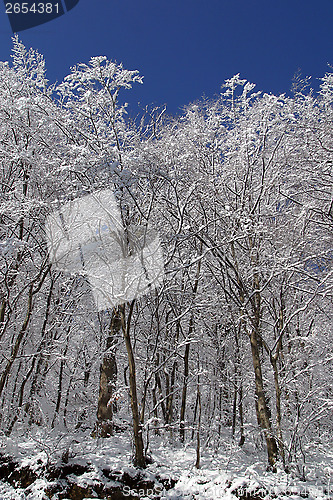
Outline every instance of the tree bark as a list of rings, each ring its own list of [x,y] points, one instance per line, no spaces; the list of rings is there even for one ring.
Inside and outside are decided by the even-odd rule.
[[[137,393],[136,374],[136,368],[134,354],[130,334],[130,323],[135,301],[134,299],[130,305],[129,313],[126,325],[125,316],[125,306],[119,306],[122,328],[128,357],[129,375],[130,397],[133,421],[133,429],[135,452],[134,465],[140,468],[145,468],[146,464],[142,432],[142,426],[140,420],[139,414]]]
[[[190,343],[189,340],[185,347],[184,362],[184,378],[182,394],[182,398],[180,416],[180,438],[181,442],[185,442],[185,415],[186,407],[187,387],[188,381],[189,365],[189,361]],[[190,326],[189,330],[192,331],[193,327],[193,320],[191,316],[190,322]]]
[[[104,438],[111,436],[113,432],[113,412],[114,408],[113,397],[116,385],[117,375],[117,367],[116,358],[114,350],[115,340],[121,329],[121,323],[120,312],[118,309],[114,309],[109,329],[106,347],[106,351],[100,369],[99,395],[97,413],[97,436]]]
[[[181,407],[180,416],[180,436],[181,442],[185,442],[185,415],[186,407],[187,387],[188,383],[189,363],[190,343],[190,339],[194,330],[194,318],[192,313],[189,321],[188,340],[186,344],[184,358],[184,379],[183,386]],[[201,265],[201,260],[199,260],[194,284],[193,289],[193,298],[196,294],[198,289],[199,280]],[[200,243],[200,254],[202,251],[202,243]]]
[[[6,366],[0,378],[0,395],[2,394],[7,378],[8,377],[12,366],[15,360],[19,350],[20,346],[29,324],[31,316],[33,303],[33,283],[30,287],[28,295],[28,300],[26,316],[12,349],[11,355],[7,362]]]
[[[200,467],[200,438],[201,422],[201,418],[202,408],[201,401],[200,382],[200,378],[198,374],[197,389],[197,397],[199,412],[198,416],[197,433],[196,454],[196,461],[195,466],[198,470]]]
[[[273,369],[276,400],[276,423],[277,433],[279,448],[280,455],[282,460],[285,467],[285,454],[281,423],[282,419],[281,408],[281,390],[279,380],[279,376],[277,364],[277,359],[272,356],[271,358],[271,362]]]
[[[250,337],[253,364],[255,376],[256,409],[258,424],[263,430],[267,446],[268,460],[270,466],[274,471],[277,458],[277,446],[275,438],[272,434],[272,430],[270,418],[270,411],[266,400],[263,383],[262,371],[258,345],[257,332],[252,330]]]
[[[242,382],[240,383],[239,392],[239,405],[238,405],[240,424],[240,436],[239,445],[240,447],[244,445],[245,440],[244,431],[244,425],[243,406],[243,389]]]

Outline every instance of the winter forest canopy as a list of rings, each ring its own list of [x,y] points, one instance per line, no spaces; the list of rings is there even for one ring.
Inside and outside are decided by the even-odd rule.
[[[75,460],[75,446],[85,442],[106,443],[115,438],[127,441],[134,467],[149,468],[158,446],[194,449],[193,463],[199,470],[204,452],[216,453],[228,446],[249,462],[260,462],[262,470],[281,471],[305,481],[310,475],[318,449],[329,455],[333,425],[332,385],[333,207],[333,72],[323,75],[318,95],[311,90],[309,79],[294,78],[292,96],[257,93],[254,85],[236,75],[225,82],[218,97],[189,104],[178,118],[169,117],[164,108],[147,108],[135,121],[128,118],[124,101],[132,85],[144,83],[140,75],[102,57],[93,57],[88,64],[77,64],[60,84],[48,85],[43,57],[36,50],[28,49],[15,37],[11,63],[0,62],[0,164],[1,168],[0,253],[0,432],[3,454],[14,455],[19,442],[33,443],[34,450],[51,460]],[[62,272],[50,262],[45,235],[45,221],[51,210],[82,195],[107,188],[115,194],[124,226],[153,227],[159,234],[164,258],[165,276],[162,284],[143,296],[108,310],[96,311],[89,282],[80,274]]]

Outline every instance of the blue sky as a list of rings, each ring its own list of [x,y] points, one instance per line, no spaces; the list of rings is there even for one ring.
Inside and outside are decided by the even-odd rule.
[[[45,56],[49,81],[61,80],[69,71],[69,67],[79,62],[87,62],[91,56],[102,55],[122,63],[126,69],[138,69],[144,77],[144,84],[124,93],[123,97],[134,110],[138,101],[144,104],[167,104],[169,113],[177,113],[182,106],[205,95],[210,97],[219,92],[223,81],[237,73],[257,85],[256,89],[276,93],[289,92],[293,75],[299,67],[303,74],[313,76],[315,86],[317,81],[328,69],[327,63],[333,64],[333,0],[302,1],[294,0],[191,0],[80,0],[77,6],[61,17],[41,26],[20,32],[19,36],[26,46],[36,48]],[[3,2],[0,6],[0,60],[10,59],[12,33]]]

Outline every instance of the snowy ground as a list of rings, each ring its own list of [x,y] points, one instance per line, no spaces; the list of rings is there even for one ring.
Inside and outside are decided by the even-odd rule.
[[[161,483],[155,484],[154,488],[143,490],[135,488],[124,487],[124,496],[136,496],[141,499],[217,500],[221,499],[236,500],[252,493],[253,497],[266,499],[277,498],[281,500],[322,499],[333,499],[333,453],[318,445],[308,454],[311,459],[303,464],[306,481],[301,481],[297,475],[297,470],[287,475],[282,469],[275,473],[267,472],[262,460],[263,456],[246,443],[242,449],[229,443],[217,450],[205,449],[202,453],[200,470],[194,467],[196,456],[194,448],[175,446],[166,439],[154,437],[151,444],[153,463],[146,468],[145,475],[147,479],[162,478],[174,478],[177,482],[172,489],[166,490]],[[46,463],[55,462],[61,463],[61,455],[69,446],[69,464],[91,465],[91,472],[75,477],[75,481],[81,486],[91,485],[102,480],[102,469],[108,468],[117,471],[125,471],[131,476],[135,476],[137,471],[131,464],[131,450],[129,434],[118,434],[111,438],[102,440],[95,440],[86,435],[72,443],[66,442],[66,436],[57,435],[57,439],[51,435],[38,439],[27,439],[19,443],[12,439],[2,439],[0,452],[15,457],[23,467],[28,466],[36,471],[42,471]],[[47,498],[44,493],[47,483],[41,472],[39,479],[26,489],[14,488],[0,481],[0,500],[42,500]]]

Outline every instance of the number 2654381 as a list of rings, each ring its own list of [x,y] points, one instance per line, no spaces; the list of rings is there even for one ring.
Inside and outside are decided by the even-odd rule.
[[[31,4],[22,2],[24,3],[6,3],[6,14],[30,14],[28,13],[36,14],[53,14],[51,13],[59,14],[59,4],[57,3],[53,5],[52,3],[46,3],[40,2]]]

